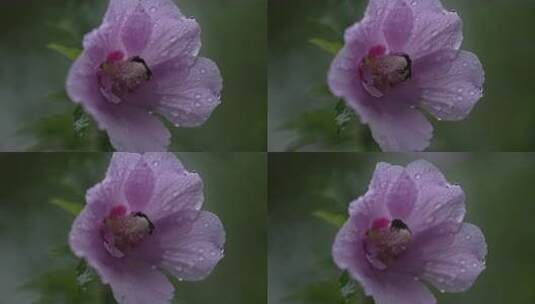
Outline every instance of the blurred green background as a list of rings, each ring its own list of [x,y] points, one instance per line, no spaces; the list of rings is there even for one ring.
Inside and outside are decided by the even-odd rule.
[[[97,153],[0,153],[0,164],[2,168],[0,194],[0,303],[11,304],[27,303],[46,304],[76,304],[114,303],[109,292],[109,288],[103,288],[97,275],[87,283],[88,277],[82,272],[77,274],[78,259],[74,258],[67,246],[67,237],[75,217],[49,202],[53,197],[83,204],[86,190],[103,179],[111,154]],[[266,155],[261,153],[178,153],[178,157],[190,171],[197,171],[203,179],[205,188],[205,203],[203,208],[217,214],[223,222],[227,234],[224,257],[207,279],[199,282],[176,282],[175,303],[186,304],[220,303],[235,304],[266,303],[266,261],[267,243],[266,204],[267,190]]]
[[[339,278],[342,272],[333,264],[330,251],[337,231],[336,227],[312,214],[318,211],[347,216],[347,208],[350,201],[365,193],[377,162],[382,161],[403,165],[418,159],[427,159],[436,165],[445,175],[449,182],[459,184],[465,190],[467,213],[464,221],[476,224],[484,232],[488,245],[487,268],[468,292],[456,294],[443,294],[434,290],[440,304],[480,304],[535,303],[535,242],[535,228],[533,224],[535,188],[535,153],[478,153],[472,154],[456,153],[388,154],[366,153],[275,153],[269,155],[268,200],[269,227],[268,280],[269,304],[321,304],[344,303],[340,295]],[[349,303],[354,304],[372,303],[369,299]]]
[[[368,128],[354,120],[339,135],[335,123],[335,105],[337,101],[328,91],[325,84],[328,67],[335,56],[308,42],[312,38],[320,38],[330,42],[341,42],[345,28],[362,18],[363,12],[367,4],[367,0],[269,0],[268,7],[269,116],[268,121],[269,128],[268,150],[273,151],[295,150],[310,151],[377,151],[378,147],[371,138]],[[535,127],[535,99],[532,88],[533,71],[535,67],[535,42],[532,31],[535,26],[535,0],[441,0],[445,7],[458,12],[464,23],[464,42],[461,48],[476,53],[482,62],[486,73],[483,97],[466,120],[459,122],[440,122],[433,118],[432,123],[435,128],[434,136],[429,151],[535,151],[535,137],[530,133]]]
[[[57,43],[67,47],[80,48],[83,35],[99,25],[106,9],[108,0],[26,0],[22,1],[0,1],[0,102],[2,109],[0,116],[0,150],[17,151],[29,150],[40,151],[88,150],[93,151],[111,150],[106,138],[92,130],[80,140],[73,131],[73,113],[75,106],[64,93],[65,80],[71,61],[46,46],[50,43]],[[171,151],[265,151],[267,138],[267,84],[266,0],[175,0],[185,15],[195,17],[201,25],[203,46],[200,54],[213,59],[221,69],[224,80],[222,103],[203,126],[196,128],[176,128],[167,123],[173,134]]]

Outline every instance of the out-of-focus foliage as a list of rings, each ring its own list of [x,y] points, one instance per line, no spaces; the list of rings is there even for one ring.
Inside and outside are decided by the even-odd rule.
[[[116,303],[109,287],[102,285],[100,278],[85,262],[72,254],[68,244],[68,235],[73,221],[82,206],[87,189],[103,179],[111,154],[95,153],[0,153],[0,163],[2,170],[0,177],[0,255],[0,303],[73,304],[108,304]],[[266,273],[267,229],[265,221],[266,215],[266,155],[258,153],[224,153],[216,154],[194,153],[179,153],[178,157],[188,169],[198,172],[203,177],[205,198],[204,209],[214,212],[222,219],[227,235],[225,256],[208,278],[199,282],[180,282],[172,280],[176,287],[174,303],[187,304],[207,303],[236,304],[266,302]]]
[[[427,153],[413,154],[357,153],[274,153],[269,155],[269,265],[269,304],[307,304],[312,303],[335,304],[346,298],[353,304],[373,303],[371,298],[364,297],[359,287],[336,267],[332,260],[331,251],[335,236],[348,214],[347,209],[351,201],[364,194],[367,189],[377,162],[382,161],[403,165],[417,159],[427,159],[440,168],[450,182],[461,185],[466,195],[466,221],[478,225],[484,232],[488,246],[487,268],[468,291],[456,294],[434,292],[440,304],[478,304],[535,303],[534,277],[535,269],[535,245],[532,241],[535,237],[535,228],[531,223],[535,208],[533,201],[535,190],[532,185],[535,181],[535,154],[501,153]]]
[[[77,57],[81,49],[83,36],[100,24],[109,0],[26,0],[22,1],[1,1],[0,9],[0,95],[2,110],[0,117],[0,150],[19,151],[62,151],[67,150],[108,151],[112,149],[104,132],[98,131],[89,116],[80,121],[80,110],[64,93],[65,80],[73,59]],[[266,59],[267,54],[266,35],[266,0],[208,0],[204,1],[182,0],[177,2],[185,15],[195,17],[202,27],[202,45],[201,56],[212,58],[218,64],[224,79],[222,103],[203,126],[194,128],[177,128],[168,122],[164,122],[173,134],[170,151],[266,151],[267,124]]]
[[[341,142],[332,129],[336,127],[330,109],[340,101],[332,95],[320,96],[310,94],[310,89],[326,84],[328,69],[334,57],[334,52],[341,46],[345,29],[361,19],[368,0],[327,0],[321,1],[295,0],[289,1],[271,0],[268,9],[269,29],[268,33],[269,49],[269,127],[268,150],[273,151],[297,150],[306,151],[377,151],[378,147],[369,135],[369,128],[353,117]],[[458,122],[439,121],[431,117],[435,132],[430,151],[530,151],[535,150],[535,139],[528,130],[535,129],[535,106],[530,82],[535,66],[535,39],[527,38],[532,36],[530,29],[535,28],[535,8],[533,1],[519,0],[468,1],[458,0],[441,0],[446,8],[457,11],[463,20],[464,40],[462,48],[477,54],[484,66],[486,77],[484,88],[484,96],[465,120]]]

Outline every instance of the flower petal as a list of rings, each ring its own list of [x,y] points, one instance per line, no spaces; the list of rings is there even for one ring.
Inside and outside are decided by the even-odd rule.
[[[390,52],[401,52],[410,39],[413,27],[413,12],[410,6],[407,2],[398,0],[394,2],[388,11],[383,25],[383,32],[387,43],[389,47]]]
[[[404,170],[392,183],[386,194],[386,203],[392,219],[400,219],[404,221],[407,219],[412,212],[417,199],[417,189],[415,184],[409,175]]]
[[[452,238],[448,239],[447,236],[443,236],[441,240],[433,242],[434,246],[428,246],[422,256],[425,260],[423,273],[420,277],[432,283],[437,288],[449,292],[462,292],[470,288],[480,274],[485,268],[485,264],[484,260],[487,253],[487,246],[483,235],[479,228],[471,224],[463,224],[461,230]],[[420,244],[422,247],[426,244]]]
[[[447,186],[448,182],[445,177],[436,166],[429,162],[425,160],[418,160],[412,162],[406,166],[406,171],[420,187],[420,191],[424,190],[427,185],[443,186]]]
[[[223,248],[225,240],[225,232],[222,224],[217,216],[209,212],[204,211],[186,210],[175,214],[159,221],[155,226],[158,231],[158,239],[159,245],[163,254],[160,266],[181,280],[195,281],[204,279],[210,274],[216,265],[223,257]],[[180,227],[176,228],[178,222]]]
[[[144,50],[148,43],[153,29],[153,22],[149,14],[144,10],[142,5],[139,3],[132,13],[127,18],[121,28],[121,32],[120,33],[123,44],[127,52],[131,56],[137,56]]]
[[[106,267],[99,271],[105,283],[110,284],[115,298],[119,304],[143,304],[147,303],[162,304],[167,304],[173,298],[174,288],[165,275],[158,270],[143,262],[132,259],[126,259],[120,263],[115,263],[115,268]]]
[[[442,49],[453,49],[458,50],[461,45],[463,39],[462,30],[462,21],[457,13],[445,11],[427,11],[423,14],[418,14],[419,18],[415,19],[412,38],[408,43],[405,51],[414,60],[426,55]]]
[[[464,51],[446,50],[441,50],[425,56],[420,59],[415,63],[414,70],[415,79],[422,91],[422,107],[440,119],[449,120],[460,120],[465,118],[482,96],[482,88],[484,80],[484,73],[483,68],[477,56],[472,53]]]
[[[201,177],[196,173],[192,173],[185,171],[172,173],[170,172],[164,173],[159,171],[157,183],[154,190],[154,194],[151,202],[144,211],[150,218],[155,220],[164,217],[170,213],[178,212],[184,210],[199,210],[204,202],[203,183]]]
[[[375,113],[370,117],[368,122],[372,132],[373,137],[384,152],[397,152],[420,151],[428,147],[432,136],[433,128],[425,116],[415,109],[408,108],[406,109],[400,109],[394,113],[389,112]]]
[[[158,19],[158,26],[154,26],[149,44],[152,48],[148,48],[140,55],[151,68],[155,69],[158,64],[165,62],[176,57],[194,57],[198,55],[201,47],[200,32],[200,28],[196,20],[187,18],[175,19],[164,18]]]
[[[151,115],[145,110],[128,106],[120,106],[110,113],[102,113],[102,122],[104,127],[107,131],[111,142],[118,151],[142,152],[151,151],[165,151],[170,142],[170,133],[160,121],[156,117]]]
[[[357,279],[365,290],[367,294],[370,294],[375,286],[375,273],[367,259],[362,244],[362,235],[366,232],[360,228],[361,224],[358,219],[354,217],[350,217],[338,232],[335,239],[332,249],[332,255],[335,263],[340,269],[348,271],[353,278]]]
[[[402,2],[409,4],[413,10],[415,15],[419,15],[422,12],[428,10],[436,11],[440,11],[444,10],[444,9],[440,0],[370,0],[365,15],[368,16],[383,16],[385,13],[385,7],[393,3]]]
[[[131,13],[138,5],[142,6],[144,10],[150,14],[153,20],[159,20],[163,18],[171,18],[178,19],[183,16],[176,4],[171,0],[110,0],[106,14],[104,18],[104,22],[112,23],[116,23],[121,21],[128,17]]]
[[[418,184],[419,197],[409,221],[410,226],[414,232],[423,231],[429,228],[449,223],[455,226],[461,225],[463,219],[466,211],[464,202],[465,196],[463,190],[458,185],[446,185]]]
[[[383,282],[380,287],[376,287],[372,294],[376,304],[423,304],[435,304],[436,300],[435,298],[428,288],[418,281],[416,281],[411,277],[393,274],[387,274],[381,278]]]
[[[152,170],[145,161],[139,161],[133,170],[131,170],[124,186],[124,192],[127,200],[130,206],[131,211],[137,212],[138,211],[142,211],[149,202],[154,192],[156,178]]]
[[[153,72],[157,75],[158,87],[158,93],[161,97],[155,107],[155,111],[165,116],[177,126],[194,127],[203,124],[209,117],[212,112],[220,103],[220,97],[223,84],[222,78],[219,70],[216,64],[208,58],[198,58],[193,66],[187,67],[181,65],[181,57],[167,62],[171,65],[171,68],[162,65]],[[174,66],[175,62],[178,66]]]

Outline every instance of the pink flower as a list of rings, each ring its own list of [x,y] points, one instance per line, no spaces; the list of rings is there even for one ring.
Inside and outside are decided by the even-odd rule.
[[[345,33],[345,45],[333,61],[328,76],[328,84],[333,94],[344,99],[359,115],[362,122],[369,125],[375,140],[384,151],[420,151],[428,147],[432,135],[433,127],[419,109],[426,110],[440,120],[448,120],[455,121],[465,119],[482,95],[482,85],[484,81],[484,74],[481,63],[475,55],[469,52],[459,50],[462,42],[462,22],[457,13],[446,11],[438,0],[370,0],[363,20],[348,28]]]
[[[117,301],[123,304],[140,303],[167,304],[173,296],[174,289],[166,277],[161,271],[165,271],[181,280],[196,281],[207,277],[222,257],[225,234],[222,224],[216,215],[209,212],[200,210],[203,202],[203,185],[199,174],[187,172],[173,154],[161,153],[148,153],[143,155],[124,153],[114,153],[105,179],[87,191],[85,207],[73,224],[69,238],[71,249],[79,257],[84,258],[97,272],[105,284],[109,284]]]
[[[195,20],[184,17],[172,0],[111,0],[102,25],[85,36],[83,43],[84,51],[71,67],[67,80],[66,89],[71,99],[76,103],[82,104],[85,110],[91,114],[98,124],[99,128],[106,130],[113,145],[117,150],[134,152],[157,151],[165,151],[170,142],[170,133],[154,114],[164,116],[176,126],[192,127],[202,125],[220,102],[220,93],[222,89],[222,79],[216,65],[209,59],[198,57],[201,44],[199,26]]]
[[[484,260],[487,252],[486,242],[480,229],[474,225],[463,222],[465,212],[464,193],[459,186],[449,184],[436,167],[425,161],[415,161],[405,168],[384,163],[378,163],[367,193],[351,203],[349,209],[350,217],[338,233],[332,251],[335,263],[361,283],[367,295],[373,296],[377,304],[431,304],[437,301],[424,284],[425,281],[444,292],[461,292],[469,289],[479,275],[486,268]]]

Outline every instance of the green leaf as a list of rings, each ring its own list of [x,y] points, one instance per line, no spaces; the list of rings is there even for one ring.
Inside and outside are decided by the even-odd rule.
[[[69,59],[73,61],[80,55],[81,51],[79,48],[77,48],[67,47],[57,43],[49,43],[46,47],[57,52],[63,55]]]
[[[77,137],[82,138],[86,137],[87,131],[88,129],[91,124],[91,120],[89,116],[86,114],[81,106],[77,106],[73,113],[73,128],[75,133]]]
[[[68,201],[63,199],[58,198],[54,198],[50,200],[50,204],[54,205],[61,208],[62,209],[68,213],[72,215],[76,216],[80,213],[83,208],[84,207],[80,204]]]
[[[342,299],[342,304],[356,304],[360,294],[360,289],[357,283],[353,280],[349,276],[348,272],[344,272],[339,280],[340,292]]]
[[[338,228],[342,227],[342,226],[346,220],[346,218],[344,215],[332,213],[331,212],[318,210],[313,213],[314,216]]]
[[[95,278],[95,274],[93,270],[89,267],[84,259],[80,259],[80,261],[76,268],[76,276],[77,274],[76,280],[78,284],[82,289],[86,289],[89,283],[91,283]]]
[[[331,42],[321,38],[313,38],[309,40],[310,43],[333,55],[337,54],[340,49],[342,48],[342,44],[338,42]]]
[[[340,100],[337,104],[335,108],[336,113],[335,120],[337,128],[337,133],[339,134],[349,125],[352,120],[357,118],[355,117],[354,111],[348,108],[343,100]]]

